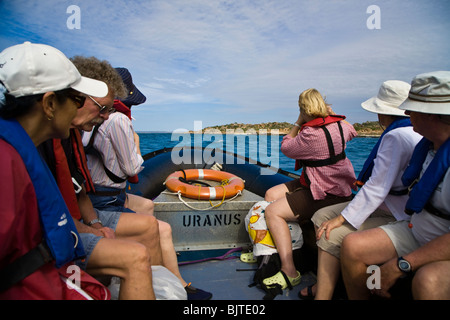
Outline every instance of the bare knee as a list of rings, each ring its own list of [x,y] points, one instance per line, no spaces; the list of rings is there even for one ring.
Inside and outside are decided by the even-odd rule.
[[[144,207],[145,207],[145,211],[151,213],[149,214],[153,214],[154,210],[154,202],[152,200],[148,199],[146,199]]]
[[[146,214],[153,215],[154,213],[154,202],[151,200],[146,198],[140,197],[138,202],[138,208],[140,213],[144,213]]]
[[[264,214],[266,221],[269,221],[273,219],[276,215],[276,210],[272,209],[275,208],[271,205],[268,205],[265,209]]]
[[[172,230],[171,225],[166,222],[158,220],[160,237],[163,238],[172,238]]]
[[[343,238],[340,255],[341,259],[345,259],[356,260],[360,257],[360,248],[358,241],[359,235],[356,233],[352,233]]]
[[[448,281],[446,275],[445,269],[440,268],[440,262],[432,263],[424,266],[417,271],[413,279],[412,286],[412,291],[414,299],[430,300],[441,299],[448,299],[448,294],[443,293],[443,288],[446,287],[445,281],[449,282]],[[448,282],[447,285],[448,288]]]
[[[153,236],[158,237],[160,236],[160,232],[159,223],[156,217],[148,215],[149,216],[145,216],[148,233],[152,235]]]
[[[266,201],[270,202],[275,200],[274,197],[274,195],[272,189],[270,189],[266,191],[264,198]]]
[[[271,202],[277,200],[279,196],[278,193],[275,188],[271,188],[266,191],[264,199],[269,202]]]
[[[129,273],[136,271],[141,272],[148,273],[151,266],[151,259],[150,254],[145,245],[137,242],[132,242],[127,246],[127,250],[124,253],[125,263],[125,267]]]

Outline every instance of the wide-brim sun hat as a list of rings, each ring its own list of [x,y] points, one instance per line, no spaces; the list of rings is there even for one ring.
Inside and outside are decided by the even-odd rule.
[[[118,72],[127,88],[128,92],[128,96],[125,98],[120,100],[129,107],[141,104],[145,102],[146,98],[144,94],[137,88],[133,82],[131,74],[127,68],[119,67],[118,67],[114,69]]]
[[[22,44],[9,47],[3,50],[0,54],[0,79],[9,94],[17,98],[24,96],[34,95],[71,88],[84,94],[96,97],[105,97],[108,93],[108,87],[104,82],[81,76],[74,64],[59,50],[53,47],[43,44],[35,44],[27,41]]]
[[[436,71],[432,72],[417,75],[411,82],[411,88],[408,97],[400,107],[400,109],[417,112],[433,114],[450,115],[450,71]]]
[[[379,89],[377,96],[371,98],[362,103],[361,104],[362,108],[370,112],[378,114],[398,116],[405,116],[404,110],[400,110],[399,107],[405,100],[408,96],[410,89],[410,84],[403,81],[395,80],[389,80],[384,82]]]

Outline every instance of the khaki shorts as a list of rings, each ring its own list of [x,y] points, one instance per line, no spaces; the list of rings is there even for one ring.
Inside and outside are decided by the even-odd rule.
[[[328,241],[325,237],[325,232],[317,242],[317,246],[323,250],[339,259],[340,257],[340,250],[342,242],[345,236],[357,230],[352,225],[345,221],[344,224],[338,228],[333,229],[330,233]],[[313,215],[312,220],[317,229],[324,222],[337,217],[345,208],[350,202],[345,202],[320,209]],[[370,215],[358,230],[364,230],[373,228],[387,224],[396,221],[391,213],[383,210],[378,209]]]
[[[386,225],[381,226],[380,228],[387,233],[393,244],[399,257],[407,254],[418,249],[420,245],[415,238],[409,226],[409,221],[402,220],[404,221],[396,221]]]
[[[314,213],[318,210],[324,207],[339,203],[344,202],[351,200],[352,196],[345,197],[341,197],[328,194],[325,199],[319,200],[314,200],[311,192],[309,188],[305,187],[300,183],[299,179],[295,179],[286,183],[285,184],[289,191],[286,194],[286,198],[289,205],[294,214],[294,215],[298,216],[299,221],[310,220]]]

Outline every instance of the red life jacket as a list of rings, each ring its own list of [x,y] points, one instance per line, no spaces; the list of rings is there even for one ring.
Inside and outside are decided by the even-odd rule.
[[[120,100],[116,99],[115,101],[114,99],[114,103],[113,107],[117,110],[116,111],[120,112],[124,114],[131,120],[131,109],[122,102]]]
[[[320,117],[310,121],[302,125],[300,131],[304,129],[304,127],[320,127],[324,131],[327,141],[330,157],[325,159],[317,160],[303,160],[297,159],[295,163],[295,170],[300,170],[298,169],[303,168],[302,173],[300,179],[301,184],[308,187],[309,185],[308,179],[306,175],[306,167],[318,167],[325,166],[337,163],[337,162],[346,158],[346,155],[344,149],[345,144],[345,140],[342,128],[340,122],[346,118],[345,116],[341,115],[330,115],[324,118]],[[326,128],[326,125],[337,122],[338,124],[342,142],[342,151],[340,154],[336,154],[334,149],[333,142],[331,136]]]
[[[80,131],[77,129],[70,129],[70,137],[72,145],[73,153],[76,163],[77,168],[79,169],[85,180],[86,193],[92,192],[93,194],[95,191],[94,184],[90,175],[86,160],[86,157],[83,146]]]
[[[53,147],[55,162],[55,171],[57,184],[60,191],[70,212],[71,216],[75,219],[80,220],[81,218],[81,214],[79,208],[70,170],[65,152],[61,144],[61,139],[53,139]]]

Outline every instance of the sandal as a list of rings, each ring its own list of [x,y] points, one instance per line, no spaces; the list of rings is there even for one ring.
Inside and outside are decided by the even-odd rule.
[[[240,256],[240,260],[245,263],[256,263],[257,261],[256,257],[254,257],[253,252],[250,252],[246,253],[242,253]]]
[[[301,275],[299,271],[297,271],[297,277],[293,278],[292,278],[288,276],[281,270],[273,276],[265,279],[263,280],[263,284],[267,287],[269,288],[277,285],[281,286],[282,291],[283,290],[287,288],[292,289],[292,287],[297,285],[300,284],[301,280]]]
[[[313,293],[313,287],[314,287],[317,285],[315,284],[311,285],[309,285],[305,288],[307,289],[307,294],[305,295],[302,294],[302,290],[300,290],[298,294],[299,298],[303,299],[304,300],[314,300],[315,296],[315,293]]]

